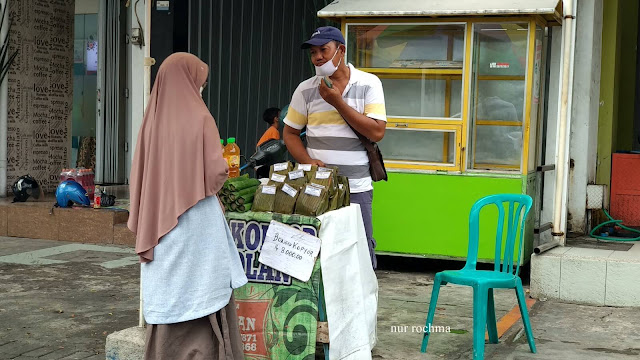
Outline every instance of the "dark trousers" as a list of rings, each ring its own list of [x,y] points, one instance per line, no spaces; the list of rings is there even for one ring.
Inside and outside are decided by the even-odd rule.
[[[350,193],[350,199],[351,203],[355,203],[360,205],[360,207],[367,237],[370,256],[373,268],[376,269],[377,267],[377,262],[374,250],[376,246],[376,242],[373,237],[372,214],[372,210],[373,190],[361,193]]]

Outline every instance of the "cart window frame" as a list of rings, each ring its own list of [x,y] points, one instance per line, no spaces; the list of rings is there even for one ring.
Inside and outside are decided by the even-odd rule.
[[[533,25],[535,29],[535,19],[524,21],[513,19],[493,19],[493,21],[486,19],[488,21],[473,22],[471,26],[471,64],[469,76],[470,84],[468,89],[469,99],[469,117],[467,121],[468,135],[466,158],[464,162],[464,171],[472,173],[500,172],[507,173],[526,173],[528,168],[530,123],[532,91],[531,86],[533,67],[533,48],[535,41],[531,41],[536,32],[531,31]],[[489,25],[526,25],[526,42],[524,77],[520,75],[495,76],[475,73],[474,68],[478,67],[477,49],[477,27]],[[495,81],[524,81],[524,86],[522,97],[522,116],[521,121],[504,121],[478,120],[475,106],[478,95],[479,81]],[[497,163],[481,163],[475,161],[476,137],[478,126],[486,127],[509,126],[519,128],[521,136],[519,160],[519,164]]]
[[[382,20],[362,21],[362,19],[345,19],[342,24],[342,29],[347,45],[346,58],[349,62],[349,26],[430,26],[434,27],[451,25],[460,26],[463,32],[462,59],[462,68],[388,68],[358,67],[358,63],[353,65],[360,70],[371,73],[379,77],[383,81],[388,78],[395,79],[426,79],[445,80],[445,116],[407,116],[387,114],[387,129],[401,129],[421,131],[451,131],[455,132],[453,164],[447,162],[437,163],[425,161],[399,160],[385,159],[385,165],[391,171],[435,171],[460,172],[462,167],[462,160],[464,137],[466,130],[464,125],[468,106],[465,91],[468,79],[464,74],[468,72],[469,62],[469,35],[470,23],[466,21],[396,21]],[[460,81],[460,117],[451,117],[451,85],[452,81]],[[447,143],[450,135],[446,135],[443,142],[443,148],[447,148]],[[448,56],[452,56],[453,49],[448,49]],[[385,101],[388,102],[388,96],[385,92]]]
[[[414,79],[427,77],[449,76],[451,80],[462,80],[461,118],[445,117],[397,116],[388,113],[387,129],[403,128],[408,129],[442,131],[442,129],[455,130],[455,164],[412,161],[385,160],[386,167],[392,172],[440,172],[465,173],[490,173],[510,175],[522,174],[526,175],[531,169],[531,151],[536,152],[536,148],[530,146],[537,141],[530,136],[537,136],[535,127],[542,121],[540,112],[532,119],[532,106],[543,106],[533,104],[533,85],[536,38],[536,30],[539,26],[543,31],[550,25],[538,16],[515,16],[517,17],[463,18],[449,17],[434,19],[362,17],[354,18],[342,18],[341,27],[347,46],[346,58],[349,62],[349,26],[384,25],[428,25],[432,26],[447,25],[463,25],[464,29],[462,69],[440,68],[425,69],[415,68],[371,68],[354,66],[360,70],[374,74],[381,78],[395,78]],[[524,105],[522,117],[522,147],[519,165],[515,166],[492,165],[479,168],[471,166],[469,157],[473,156],[472,145],[473,128],[471,116],[473,109],[472,70],[474,57],[475,25],[486,24],[527,24],[526,64],[524,80]],[[541,77],[539,81],[540,87],[544,87],[545,78]],[[541,67],[548,66],[543,59]],[[385,93],[385,102],[389,98]],[[545,100],[540,96],[540,102]]]
[[[441,170],[449,170],[456,169],[459,165],[457,160],[460,156],[460,146],[462,142],[462,129],[461,125],[447,124],[428,124],[406,123],[394,123],[390,126],[387,126],[387,129],[393,131],[409,131],[432,132],[439,132],[444,133],[443,150],[442,154],[443,158],[443,162],[438,162],[411,160],[405,160],[385,158],[385,166],[389,169],[395,170],[399,169],[416,170],[430,170],[434,171]],[[452,134],[453,136],[453,162],[446,162],[449,155],[448,143]]]

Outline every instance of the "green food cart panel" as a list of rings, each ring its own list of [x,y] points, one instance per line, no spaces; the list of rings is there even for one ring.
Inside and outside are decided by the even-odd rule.
[[[530,179],[535,176],[507,176],[400,173],[389,173],[389,181],[376,183],[374,195],[373,210],[374,236],[377,242],[376,252],[424,256],[429,258],[466,259],[468,246],[469,214],[474,203],[484,196],[502,193],[526,194],[532,192]],[[495,257],[496,228],[498,210],[494,207],[487,207],[481,212],[480,227],[480,241],[478,259],[483,262],[493,262]],[[528,262],[533,240],[533,216],[530,212],[525,230],[524,262]]]

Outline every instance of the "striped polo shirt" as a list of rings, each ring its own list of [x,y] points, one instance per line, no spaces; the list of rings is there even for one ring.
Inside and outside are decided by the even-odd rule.
[[[357,136],[334,107],[326,102],[319,93],[319,87],[322,77],[315,76],[299,84],[292,97],[287,115],[284,121],[287,126],[300,130],[307,126],[307,152],[312,159],[320,160],[329,166],[338,166],[340,174],[349,178],[351,193],[365,192],[373,189],[369,168],[369,163],[366,151]],[[382,83],[377,76],[356,69],[349,63],[350,73],[349,82],[343,93],[343,99],[350,106],[359,112],[373,119],[387,121]]]

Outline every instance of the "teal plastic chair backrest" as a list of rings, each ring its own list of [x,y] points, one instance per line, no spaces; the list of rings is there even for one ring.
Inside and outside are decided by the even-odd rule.
[[[498,210],[494,270],[518,275],[524,239],[524,228],[528,214],[532,206],[532,199],[529,195],[513,194],[498,194],[485,197],[477,201],[473,206],[470,213],[469,226],[469,245],[466,263],[464,269],[472,270],[476,269],[478,253],[480,224],[480,214],[482,209],[488,205],[495,205]],[[514,252],[518,235],[519,235],[517,260],[514,264]],[[505,224],[506,222],[506,240],[504,234]]]

